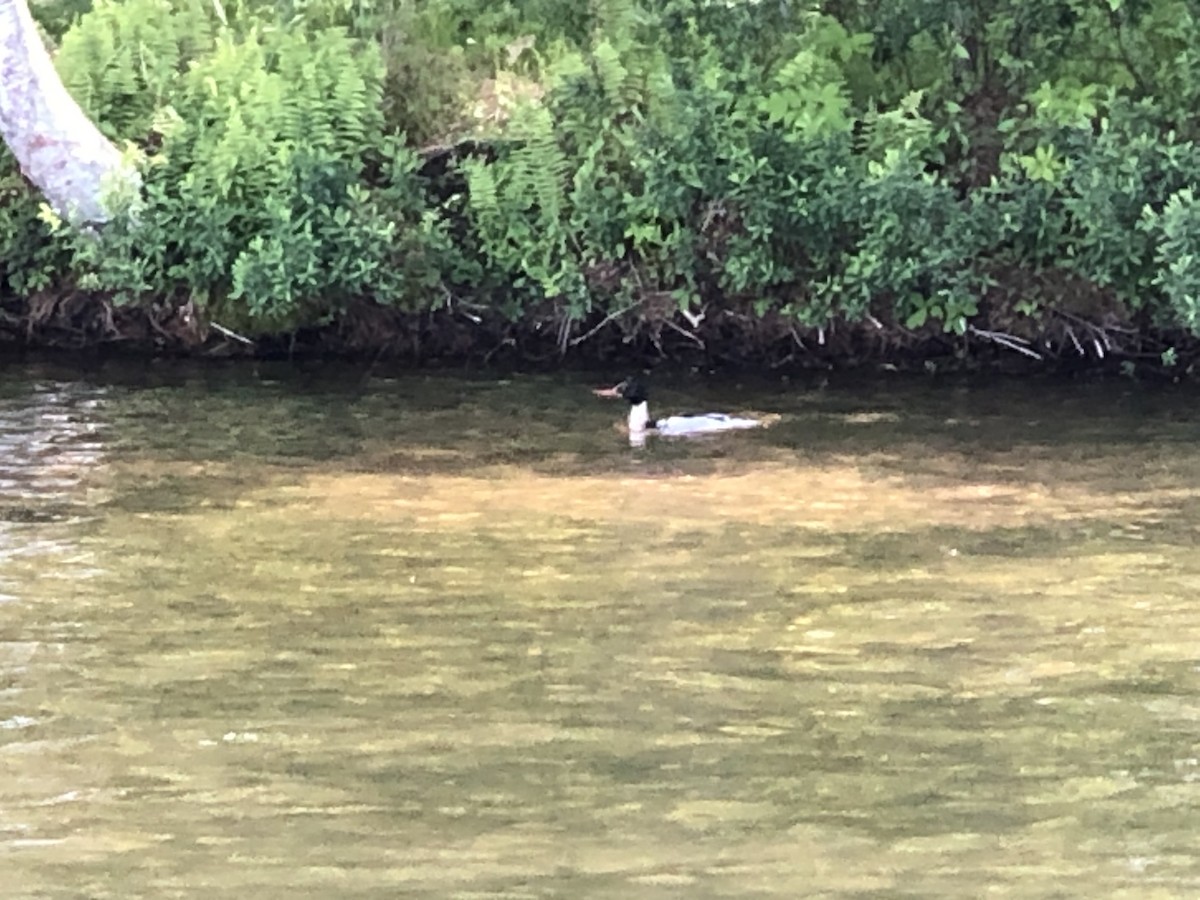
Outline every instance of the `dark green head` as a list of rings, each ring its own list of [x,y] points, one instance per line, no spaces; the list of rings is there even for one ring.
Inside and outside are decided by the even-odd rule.
[[[616,389],[619,394],[632,405],[636,405],[647,401],[648,397],[646,387],[637,377],[630,377],[619,384]]]

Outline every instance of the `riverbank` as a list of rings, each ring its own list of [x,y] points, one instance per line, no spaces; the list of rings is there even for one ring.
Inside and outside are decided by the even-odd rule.
[[[804,329],[778,316],[755,317],[750,310],[721,309],[696,315],[647,315],[645,309],[568,321],[549,304],[537,317],[516,322],[477,308],[458,307],[412,313],[364,301],[352,304],[330,324],[283,333],[247,335],[205,318],[192,303],[118,307],[105,299],[78,293],[60,298],[12,299],[0,303],[0,348],[200,358],[327,358],[382,360],[405,366],[480,364],[532,370],[572,367],[673,367],[775,372],[880,368],[908,371],[997,371],[1016,373],[1094,372],[1174,378],[1190,377],[1200,359],[1200,343],[1185,333],[1143,328],[1108,317],[1101,323],[1066,312],[1050,313],[1035,328],[1029,323],[1017,330],[972,324],[959,336],[934,327],[913,329],[872,317],[860,323],[836,323],[827,329]]]
[[[0,168],[0,298],[0,339],[17,346],[205,356],[348,356],[425,365],[464,362],[543,368],[577,364],[746,368],[764,371],[872,367],[1187,374],[1200,354],[1200,143],[1186,69],[1196,28],[1159,4],[1045,21],[1032,7],[941,19],[924,9],[692,2],[591,4],[576,13],[471,2],[365,11],[320,3],[295,20],[254,3],[214,22],[206,10],[127,0],[56,20],[54,61],[65,86],[142,173],[138,196],[113,196],[104,228],[77,230],[51,210],[12,160]]]

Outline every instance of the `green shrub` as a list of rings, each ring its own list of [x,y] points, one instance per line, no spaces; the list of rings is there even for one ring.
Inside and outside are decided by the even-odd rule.
[[[171,103],[181,73],[190,62],[210,51],[217,25],[211,4],[198,0],[99,0],[63,37],[55,64],[67,89],[107,136],[118,141],[125,139],[143,140],[151,131],[157,112]]]
[[[587,317],[658,316],[705,307],[809,328],[876,317],[905,326],[964,333],[980,315],[981,298],[1009,297],[997,273],[1018,273],[1021,285],[1064,276],[1156,324],[1200,330],[1197,296],[1195,106],[1200,34],[1183,1],[943,4],[922,0],[830,4],[604,0],[584,4],[397,0],[279,0],[214,4],[197,0],[100,0],[63,36],[57,63],[65,81],[109,136],[137,147],[145,185],[143,198],[97,239],[54,230],[10,163],[0,184],[1,271],[8,291],[87,288],[126,303],[193,300],[224,322],[249,331],[285,330],[328,321],[359,296],[415,311],[463,298],[537,327],[555,317],[565,337]],[[430,164],[414,147],[453,144],[469,134],[474,140]],[[512,95],[472,122],[470,108],[507,89]],[[1052,310],[1063,297],[1022,298]]]
[[[136,215],[116,222],[96,241],[75,241],[76,264],[84,284],[126,303],[182,295],[211,304],[222,316],[250,330],[284,330],[323,319],[349,297],[372,296],[384,303],[401,303],[434,280],[409,231],[437,242],[440,232],[419,194],[396,182],[416,179],[417,157],[384,135],[380,97],[384,69],[376,49],[352,39],[342,27],[320,29],[252,29],[242,38],[227,32],[216,37],[212,52],[197,59],[177,78],[168,117],[158,110],[160,145],[145,158],[145,197]]]
[[[22,177],[7,148],[0,147],[0,282],[4,293],[26,296],[43,291],[69,289],[70,283],[63,285],[59,274],[69,266],[69,250],[53,240],[53,217],[43,215],[43,200]]]

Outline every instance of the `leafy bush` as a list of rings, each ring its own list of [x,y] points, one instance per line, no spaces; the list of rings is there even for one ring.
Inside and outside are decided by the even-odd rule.
[[[62,289],[55,276],[68,264],[69,254],[64,247],[53,241],[53,219],[42,214],[40,198],[24,180],[7,149],[0,148],[0,281],[6,293],[27,296],[51,289]]]
[[[1173,194],[1159,213],[1148,207],[1144,218],[1144,229],[1158,238],[1154,256],[1157,272],[1152,283],[1162,291],[1169,305],[1170,315],[1162,317],[1168,321],[1178,321],[1194,334],[1200,334],[1200,206],[1193,189],[1188,187]]]
[[[907,329],[964,333],[1008,302],[1068,310],[1066,297],[1018,297],[1000,279],[1016,272],[1020,285],[1072,281],[1159,326],[1200,330],[1194,116],[1200,73],[1198,28],[1183,0],[1004,2],[969,5],[913,0],[803,4],[704,0],[485,3],[480,0],[271,0],[100,0],[63,37],[57,62],[67,84],[109,135],[138,148],[145,196],[97,240],[53,231],[12,167],[0,185],[0,236],[8,291],[85,288],[127,303],[191,300],[240,328],[270,332],[326,322],[359,297],[415,311],[462,298],[536,329],[553,318],[562,342],[588,318],[645,321],[723,310],[792,329],[877,319]]]
[[[417,178],[418,158],[384,133],[381,97],[384,69],[376,46],[352,39],[343,27],[265,29],[254,26],[241,36],[224,29],[214,37],[210,51],[171,73],[170,106],[148,96],[137,118],[151,147],[143,159],[145,194],[135,213],[111,224],[99,239],[74,240],[75,270],[81,284],[127,303],[186,295],[249,330],[285,330],[324,319],[350,297],[371,296],[386,304],[408,303],[438,279],[425,250],[446,244],[441,227],[411,183]],[[104,5],[96,11],[100,25],[85,16],[84,33],[126,34],[124,15],[144,16],[141,0],[130,6]],[[67,57],[84,68],[74,79],[106,85],[90,58]]]
[[[180,74],[189,62],[211,50],[216,26],[212,5],[198,0],[99,0],[64,36],[55,61],[59,72],[70,93],[107,136],[115,140],[143,138],[150,133],[156,112],[170,103]]]

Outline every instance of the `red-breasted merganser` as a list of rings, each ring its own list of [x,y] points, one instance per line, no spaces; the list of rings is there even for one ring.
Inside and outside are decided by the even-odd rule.
[[[592,392],[599,397],[626,399],[630,405],[628,425],[631,442],[642,443],[647,432],[652,431],[664,436],[694,436],[760,427],[767,423],[757,419],[731,416],[723,413],[672,416],[657,420],[650,418],[647,393],[644,385],[637,378],[630,378],[610,388],[596,389]]]

